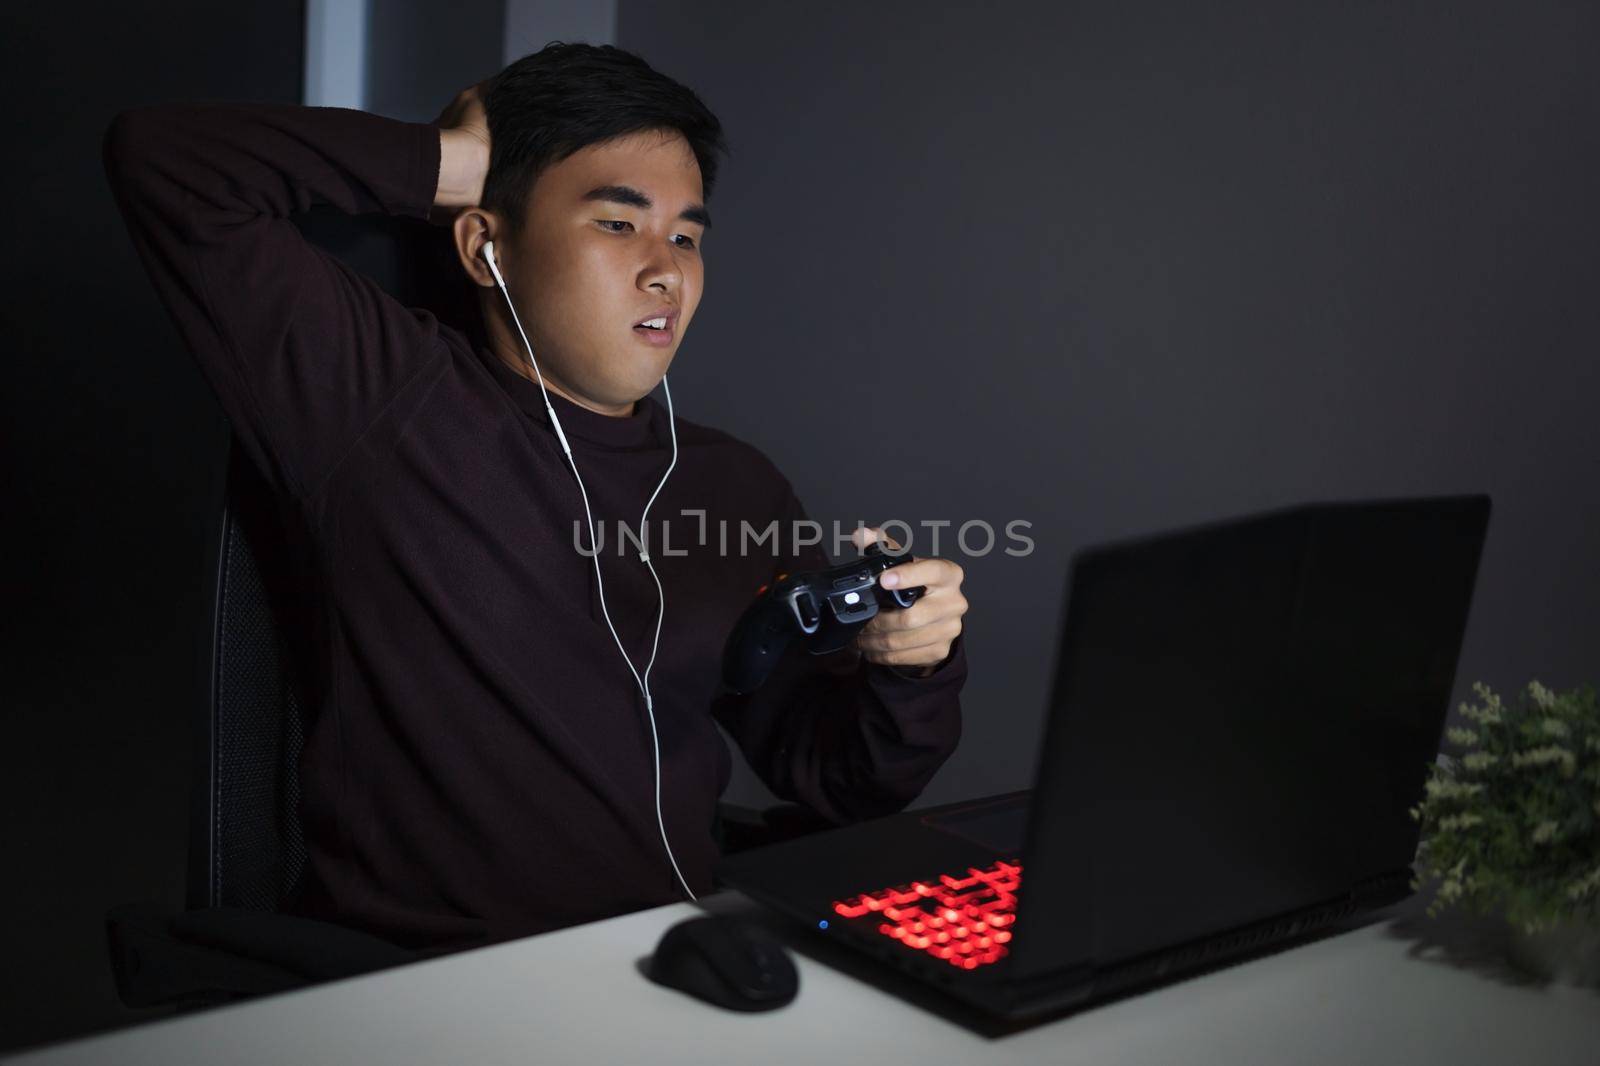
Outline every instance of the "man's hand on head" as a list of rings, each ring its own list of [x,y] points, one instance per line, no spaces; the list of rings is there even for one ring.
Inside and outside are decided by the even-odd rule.
[[[856,635],[857,646],[868,661],[895,667],[912,676],[927,677],[945,661],[962,629],[962,618],[969,604],[962,592],[963,569],[952,561],[939,558],[919,558],[885,570],[878,578],[883,588],[924,586],[925,593],[909,608],[882,610]],[[901,546],[880,529],[865,527],[853,530],[851,540],[859,550],[878,540],[894,552]]]
[[[440,172],[433,206],[428,217],[430,222],[448,225],[465,208],[479,206],[490,160],[491,139],[479,83],[462,90],[431,124],[440,129]]]

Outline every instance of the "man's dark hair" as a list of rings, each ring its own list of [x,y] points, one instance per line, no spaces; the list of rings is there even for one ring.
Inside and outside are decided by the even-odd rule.
[[[684,136],[698,161],[705,198],[709,201],[717,171],[717,153],[728,153],[720,122],[692,90],[652,69],[641,57],[610,45],[556,42],[513,63],[491,78],[481,91],[491,138],[491,157],[480,205],[499,214],[514,232],[522,228],[528,195],[541,171],[588,146],[629,134],[653,130],[676,130]]]

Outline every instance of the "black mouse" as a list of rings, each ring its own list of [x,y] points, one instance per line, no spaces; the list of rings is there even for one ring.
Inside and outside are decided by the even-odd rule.
[[[649,977],[657,983],[680,990],[696,998],[734,1011],[764,1011],[784,1006],[796,997],[799,982],[797,968],[780,942],[763,929],[745,919],[719,915],[685,920],[666,930],[649,962]]]

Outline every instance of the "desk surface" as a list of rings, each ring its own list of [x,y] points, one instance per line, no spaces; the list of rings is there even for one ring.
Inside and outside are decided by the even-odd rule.
[[[997,1038],[981,1036],[797,950],[800,996],[780,1011],[749,1015],[722,1011],[650,983],[639,968],[667,927],[704,912],[744,913],[754,906],[730,891],[693,904],[671,905],[368,975],[46,1047],[10,1060],[19,1064],[263,1063],[382,1064],[599,1062],[703,1065],[708,1062],[749,1061],[771,1066],[794,1062],[1041,1063],[1219,1063],[1450,1064],[1528,1062],[1593,1066],[1600,1043],[1600,992],[1559,985],[1518,985],[1505,976],[1432,957],[1384,921]]]

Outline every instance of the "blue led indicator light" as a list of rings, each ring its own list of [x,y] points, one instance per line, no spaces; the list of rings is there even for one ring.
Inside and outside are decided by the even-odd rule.
[[[818,924],[820,930],[826,930],[829,926],[828,920],[820,920]]]

